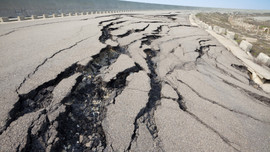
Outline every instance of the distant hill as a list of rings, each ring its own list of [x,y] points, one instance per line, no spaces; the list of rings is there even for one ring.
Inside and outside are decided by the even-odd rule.
[[[194,7],[175,6],[169,5],[149,4],[143,3],[131,2],[116,0],[0,0],[0,16],[13,17],[20,16],[20,15],[24,16],[37,15],[57,13],[79,12],[86,11],[111,10],[138,10],[171,9],[197,9]]]

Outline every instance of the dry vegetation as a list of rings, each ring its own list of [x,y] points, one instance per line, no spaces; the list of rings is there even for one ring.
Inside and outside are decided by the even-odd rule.
[[[235,40],[239,43],[244,39],[252,39],[256,41],[250,41],[253,45],[251,52],[255,57],[261,52],[262,52],[270,56],[270,34],[267,38],[267,32],[264,28],[270,28],[270,21],[268,20],[263,21],[254,19],[257,17],[269,17],[270,19],[270,15],[269,13],[259,14],[254,14],[232,13],[221,13],[215,12],[217,13],[200,13],[196,15],[199,19],[205,22],[210,25],[214,26],[215,25],[225,28],[236,33]]]

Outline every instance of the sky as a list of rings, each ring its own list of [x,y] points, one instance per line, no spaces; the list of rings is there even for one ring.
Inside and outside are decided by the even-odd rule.
[[[124,1],[129,1],[142,2],[149,3],[168,4],[175,5],[190,6],[209,7],[223,8],[227,8],[246,9],[255,9],[270,10],[270,0],[126,0]]]

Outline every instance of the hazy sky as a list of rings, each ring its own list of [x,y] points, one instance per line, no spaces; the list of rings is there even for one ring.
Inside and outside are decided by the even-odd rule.
[[[125,1],[130,1],[143,2],[150,3],[169,4],[175,5],[194,6],[209,7],[228,8],[250,9],[265,9],[270,10],[270,0],[127,0]]]

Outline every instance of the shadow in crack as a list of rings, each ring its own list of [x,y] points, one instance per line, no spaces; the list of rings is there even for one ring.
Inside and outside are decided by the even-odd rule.
[[[65,70],[59,74],[58,74],[56,78],[45,83],[41,85],[35,89],[26,94],[20,95],[19,96],[19,100],[15,103],[14,107],[9,113],[9,118],[5,126],[1,131],[0,134],[7,128],[8,128],[11,123],[16,120],[20,117],[28,113],[34,112],[46,107],[51,103],[52,99],[52,93],[56,85],[62,80],[76,73],[80,66],[77,64],[73,64]]]
[[[106,138],[105,134],[102,127],[102,120],[105,118],[107,109],[106,108],[126,86],[126,78],[132,73],[140,71],[142,68],[138,64],[137,65],[117,74],[116,78],[107,83],[105,83],[99,75],[101,68],[111,65],[119,56],[121,54],[126,52],[124,48],[118,46],[114,47],[107,46],[106,48],[102,49],[98,55],[94,56],[92,61],[88,63],[84,70],[82,78],[79,81],[73,88],[71,94],[62,101],[63,104],[66,105],[66,112],[62,114],[57,120],[59,123],[58,132],[58,136],[60,140],[54,145],[53,150],[60,151],[68,148],[69,150],[74,151],[103,151],[107,147]]]

